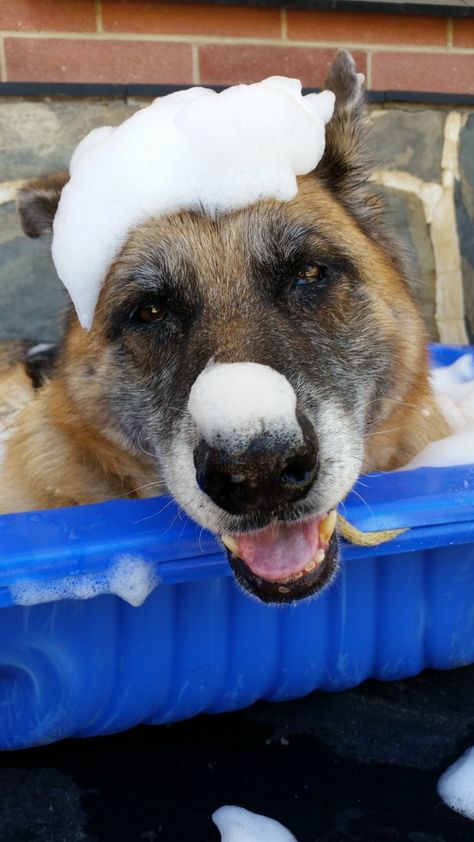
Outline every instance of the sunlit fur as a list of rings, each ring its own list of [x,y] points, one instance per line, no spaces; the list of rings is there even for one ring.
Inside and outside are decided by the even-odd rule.
[[[210,358],[223,362],[252,361],[271,366],[286,377],[297,394],[298,407],[313,423],[320,452],[320,471],[309,495],[286,512],[287,520],[313,516],[334,507],[350,489],[360,470],[392,469],[407,461],[428,442],[446,433],[429,388],[425,333],[398,244],[385,229],[379,201],[372,194],[364,157],[364,114],[360,82],[348,53],[339,53],[327,79],[337,95],[336,113],[328,128],[327,152],[315,173],[300,178],[297,198],[288,203],[263,202],[214,220],[193,212],[149,221],[134,230],[103,285],[91,333],[82,330],[74,314],[69,312],[58,360],[51,377],[18,414],[6,450],[0,489],[0,512],[92,502],[121,496],[144,497],[169,489],[189,515],[218,533],[263,526],[265,518],[230,515],[219,508],[197,487],[192,457],[198,434],[186,409],[191,386]],[[37,181],[22,190],[18,204],[26,233],[36,237],[50,224],[67,174]],[[159,291],[165,292],[178,316],[164,325],[132,326],[132,305]],[[291,267],[299,260],[308,261],[308,254],[330,268],[328,282],[313,293],[290,292]],[[2,366],[6,379],[14,363],[10,360]]]

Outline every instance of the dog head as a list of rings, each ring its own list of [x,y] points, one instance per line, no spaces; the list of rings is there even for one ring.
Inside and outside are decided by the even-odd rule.
[[[326,153],[314,173],[298,178],[298,196],[288,203],[268,200],[216,218],[190,212],[150,219],[133,230],[110,270],[101,291],[91,332],[85,334],[72,314],[65,342],[63,376],[78,413],[131,453],[147,453],[178,503],[198,522],[223,537],[235,575],[246,589],[267,602],[301,599],[317,591],[333,577],[337,564],[334,510],[355,483],[363,465],[373,425],[390,414],[389,392],[406,393],[423,359],[420,319],[408,287],[398,251],[383,229],[378,204],[367,182],[369,172],[364,156],[364,104],[361,82],[349,53],[340,52],[330,70],[326,86],[336,93],[335,113],[327,128]],[[68,180],[66,173],[30,184],[19,193],[19,208],[25,232],[36,237],[52,224],[62,185]]]

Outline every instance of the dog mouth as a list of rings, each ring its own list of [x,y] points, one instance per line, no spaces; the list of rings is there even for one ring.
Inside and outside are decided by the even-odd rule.
[[[264,529],[235,536],[222,535],[221,539],[226,547],[230,564],[236,578],[245,589],[265,603],[284,603],[297,601],[310,597],[330,581],[337,567],[338,547],[335,529],[337,516],[336,511],[332,510],[327,515],[293,523],[281,522],[272,523]]]

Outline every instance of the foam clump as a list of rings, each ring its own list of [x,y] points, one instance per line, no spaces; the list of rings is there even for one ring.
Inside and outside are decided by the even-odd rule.
[[[453,433],[442,439],[430,443],[413,458],[403,469],[412,469],[420,467],[445,467],[466,464],[474,464],[474,355],[467,353],[458,358],[452,365],[440,367],[431,371],[431,382],[437,405]]]
[[[70,180],[63,190],[54,222],[52,254],[60,278],[68,289],[83,328],[90,329],[98,296],[109,267],[120,252],[130,230],[150,217],[187,210],[198,210],[214,216],[238,209],[262,199],[291,200],[297,193],[296,177],[314,170],[323,155],[325,143],[325,125],[332,116],[335,96],[330,91],[302,96],[300,81],[283,77],[272,77],[252,85],[238,85],[219,93],[203,88],[188,89],[157,99],[149,106],[137,112],[116,128],[104,127],[91,131],[76,148],[70,163]]]
[[[273,368],[255,362],[209,364],[200,374],[192,386],[188,403],[188,409],[199,431],[209,445],[218,439],[238,448],[244,447],[246,442],[263,432],[270,432],[285,429],[292,432],[299,428],[296,419],[296,394],[287,379]]]
[[[128,554],[121,554],[116,557],[111,565],[105,570],[81,574],[71,575],[45,581],[30,579],[23,579],[10,587],[10,596],[15,605],[27,606],[67,599],[89,599],[104,594],[115,594],[134,607],[140,606],[159,582],[155,568],[140,557]]]
[[[295,837],[285,827],[275,820],[251,812],[243,808],[235,806],[223,806],[213,813],[212,818],[221,834],[221,842],[296,842]]]
[[[462,405],[474,388],[474,355],[467,353],[459,357],[452,365],[438,367],[431,372],[431,382],[435,393],[447,395],[454,403]]]
[[[444,802],[455,811],[471,819],[474,819],[474,747],[467,751],[453,764],[447,769],[438,781],[438,793]]]

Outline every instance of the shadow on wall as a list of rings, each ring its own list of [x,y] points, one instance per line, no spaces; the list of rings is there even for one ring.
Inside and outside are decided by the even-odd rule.
[[[413,276],[418,280],[420,298],[431,338],[456,344],[474,340],[474,121],[474,112],[435,110],[407,106],[387,109],[374,108],[371,114],[373,148],[379,167],[374,177],[387,199],[389,220],[408,249]],[[32,101],[13,98],[2,102],[0,109],[0,338],[25,338],[53,342],[60,334],[62,313],[68,298],[55,273],[47,240],[30,240],[23,235],[16,216],[14,201],[16,186],[23,180],[66,165],[78,141],[93,128],[104,125],[117,125],[141,105],[136,101]]]

